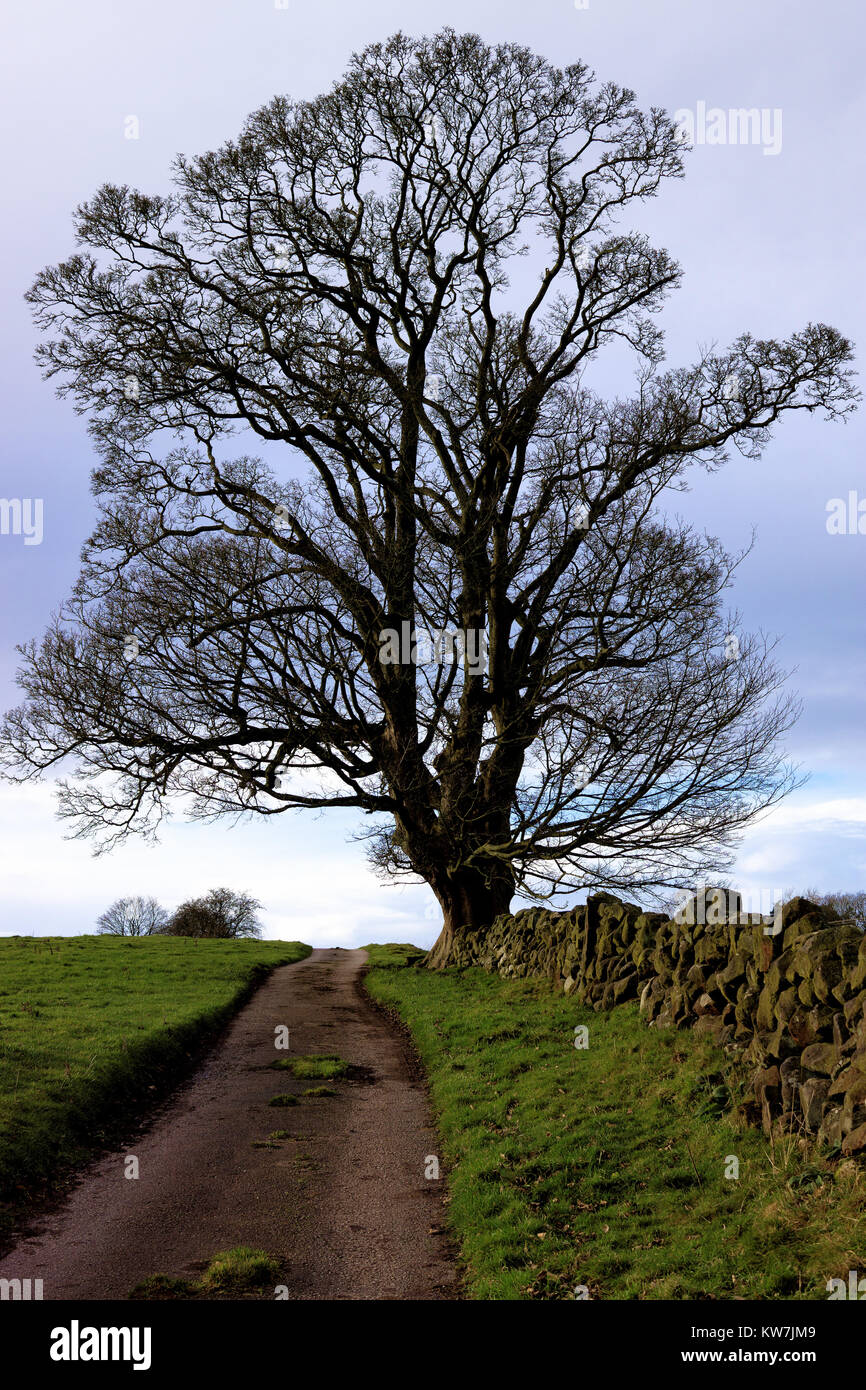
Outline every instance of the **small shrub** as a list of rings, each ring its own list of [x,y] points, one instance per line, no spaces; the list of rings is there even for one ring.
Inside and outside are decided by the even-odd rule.
[[[213,890],[203,897],[189,900],[178,907],[165,928],[168,935],[222,939],[261,938],[261,925],[256,915],[262,905],[249,895],[224,888]]]

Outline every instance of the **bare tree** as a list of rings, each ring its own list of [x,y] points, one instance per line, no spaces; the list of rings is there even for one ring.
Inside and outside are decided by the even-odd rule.
[[[190,900],[180,905],[172,916],[166,928],[168,935],[235,939],[261,936],[261,925],[256,915],[262,905],[250,895],[223,888],[212,890],[203,897]]]
[[[147,936],[161,933],[165,930],[168,919],[168,915],[155,898],[137,895],[116,900],[97,920],[97,933],[124,936]]]
[[[424,879],[443,906],[443,931],[430,962],[447,962],[455,934],[481,930],[520,892],[555,898],[588,884],[632,889],[692,882],[726,867],[735,832],[795,783],[778,745],[794,714],[764,639],[745,636],[721,604],[735,564],[716,541],[664,516],[658,501],[683,485],[690,466],[718,469],[731,445],[754,460],[782,413],[820,408],[832,419],[853,408],[849,343],[830,327],[812,324],[783,342],[745,336],[685,368],[665,370],[656,312],[680,275],[670,256],[618,221],[683,168],[683,148],[672,120],[575,63],[561,71],[524,48],[444,31],[430,40],[397,36],[354,57],[343,81],[312,102],[278,98],[251,117],[238,141],[196,159],[179,159],[171,197],[106,186],[77,215],[80,254],[40,275],[29,295],[47,339],[40,360],[89,417],[102,460],[94,484],[103,510],[72,597],[42,642],[22,648],[24,702],[5,722],[6,767],[13,777],[37,776],[71,755],[74,775],[60,787],[60,813],[107,845],[134,830],[151,832],[174,794],[202,818],[340,805],[369,814],[374,861],[386,872]],[[632,392],[607,402],[589,384],[598,351],[619,342],[634,352]],[[261,440],[267,459],[227,457],[225,440],[240,428]],[[439,656],[422,662],[416,638],[438,633]]]

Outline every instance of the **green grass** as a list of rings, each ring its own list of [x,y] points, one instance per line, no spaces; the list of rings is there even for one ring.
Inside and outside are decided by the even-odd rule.
[[[633,1004],[600,1014],[580,1008],[542,981],[506,980],[478,969],[437,973],[411,967],[424,954],[410,947],[373,947],[365,983],[371,997],[400,1016],[410,1029],[428,1074],[450,1189],[450,1220],[465,1262],[467,1295],[476,1299],[574,1299],[579,1286],[602,1299],[824,1299],[827,1279],[866,1267],[866,1172],[854,1163],[835,1165],[801,1149],[795,1137],[770,1142],[759,1129],[737,1125],[730,1105],[741,1097],[745,1074],[704,1036],[646,1028]],[[739,1181],[724,1178],[728,1156],[739,1159]],[[578,1024],[589,1028],[589,1048],[573,1046]]]
[[[147,1278],[134,1288],[128,1297],[133,1300],[152,1301],[161,1301],[194,1296],[194,1287],[187,1281],[164,1275],[158,1274]]]
[[[263,1251],[244,1246],[240,1246],[218,1254],[211,1259],[199,1285],[204,1291],[237,1292],[260,1288],[277,1282],[280,1271],[279,1262]]]
[[[295,1106],[300,1103],[297,1097],[289,1093],[282,1093],[274,1096],[267,1104],[271,1107],[281,1107],[283,1108]]]
[[[84,936],[59,938],[0,937],[0,1228],[9,1225],[37,1189],[44,1190],[103,1144],[121,1141],[125,1127],[174,1082],[206,1040],[214,1036],[271,968],[302,959],[311,949],[301,943]]]
[[[350,1069],[348,1064],[335,1054],[319,1055],[311,1054],[305,1056],[285,1058],[271,1063],[272,1068],[288,1071],[296,1079],[323,1080],[331,1080],[347,1075]]]
[[[205,1298],[221,1295],[242,1295],[265,1290],[271,1291],[280,1278],[280,1263],[264,1251],[241,1246],[216,1254],[208,1263],[200,1279],[194,1282],[177,1279],[163,1274],[150,1276],[135,1287],[128,1296],[131,1300],[152,1301]]]
[[[302,1093],[304,1097],[311,1098],[331,1098],[336,1096],[337,1092],[330,1088],[322,1086],[312,1088],[308,1088]]]

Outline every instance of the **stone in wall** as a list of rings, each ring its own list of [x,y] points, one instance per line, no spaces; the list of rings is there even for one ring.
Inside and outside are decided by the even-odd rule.
[[[776,1128],[802,1131],[848,1155],[866,1153],[866,936],[855,926],[839,921],[830,910],[796,897],[771,918],[741,913],[740,894],[710,887],[686,903],[671,920],[605,893],[592,894],[585,904],[563,914],[536,907],[497,918],[488,932],[465,938],[454,963],[480,966],[510,977],[545,976],[585,1006],[604,1010],[627,1000],[638,1000],[642,1015],[650,1027],[695,1027],[737,1057],[750,1074],[754,1113],[768,1132]]]

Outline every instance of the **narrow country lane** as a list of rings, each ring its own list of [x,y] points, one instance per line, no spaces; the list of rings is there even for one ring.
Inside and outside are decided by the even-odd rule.
[[[423,1086],[415,1076],[403,1039],[372,1006],[357,985],[366,954],[361,950],[318,949],[301,963],[277,969],[242,1009],[212,1053],[137,1140],[90,1165],[65,1201],[0,1262],[0,1278],[42,1278],[45,1299],[123,1299],[144,1279],[156,1273],[193,1280],[214,1253],[240,1244],[260,1248],[280,1260],[290,1299],[437,1299],[457,1297],[457,1270],[444,1235],[444,1183],[425,1178],[425,1157],[440,1152]],[[303,1091],[319,1083],[296,1080],[269,1064],[288,1055],[338,1054],[355,1069],[350,1078],[326,1082],[334,1097],[303,1098]],[[269,1107],[270,1098],[287,1091],[301,1098],[297,1106]],[[255,1146],[279,1128],[292,1136],[273,1148]],[[289,1028],[290,1052],[275,1049],[275,1028]],[[124,1177],[126,1155],[138,1157],[139,1178]]]

